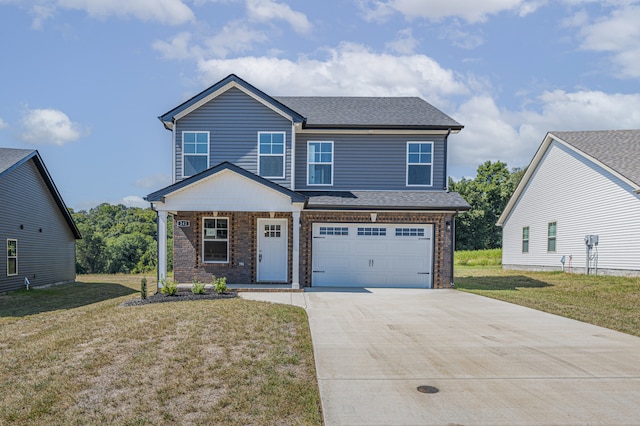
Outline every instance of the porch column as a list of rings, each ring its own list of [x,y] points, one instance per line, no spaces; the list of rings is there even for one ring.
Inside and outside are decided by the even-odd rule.
[[[156,291],[161,287],[161,280],[166,279],[167,273],[167,211],[160,210],[157,211],[158,217],[157,223],[158,229],[158,281]]]
[[[299,277],[300,253],[299,247],[300,243],[300,211],[295,210],[297,211],[293,211],[293,235],[292,274],[292,289],[300,289]]]

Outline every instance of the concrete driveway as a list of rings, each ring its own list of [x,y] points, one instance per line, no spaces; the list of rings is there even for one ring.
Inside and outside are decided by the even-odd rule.
[[[331,425],[640,425],[640,338],[514,305],[452,290],[372,289],[324,290],[286,295],[250,293],[242,296],[305,306],[309,316],[325,422]],[[438,389],[437,393],[421,393],[417,389],[420,385]]]

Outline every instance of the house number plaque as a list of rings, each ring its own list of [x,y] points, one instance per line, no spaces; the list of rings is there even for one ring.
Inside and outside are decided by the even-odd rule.
[[[188,220],[178,220],[177,222],[177,226],[180,227],[190,227],[190,221]]]

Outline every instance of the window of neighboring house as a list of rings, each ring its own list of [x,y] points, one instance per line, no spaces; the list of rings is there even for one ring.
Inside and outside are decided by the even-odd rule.
[[[407,161],[406,182],[407,186],[432,186],[433,162],[433,142],[407,142]]]
[[[259,155],[258,168],[258,174],[263,177],[272,178],[285,178],[285,132],[258,132]]]
[[[333,141],[309,141],[307,146],[308,158],[308,185],[332,185],[333,179]]]
[[[208,263],[228,263],[229,243],[229,231],[228,226],[229,222],[228,218],[203,218],[203,262]]]
[[[556,250],[556,243],[557,223],[555,222],[550,222],[548,225],[548,244],[547,248],[548,252],[555,252]]]
[[[528,253],[529,251],[529,228],[528,226],[522,228],[522,252],[524,253]]]
[[[182,132],[183,148],[183,177],[189,177],[208,169],[209,165],[209,132]]]
[[[7,239],[7,276],[18,275],[18,251],[17,240],[13,239]]]

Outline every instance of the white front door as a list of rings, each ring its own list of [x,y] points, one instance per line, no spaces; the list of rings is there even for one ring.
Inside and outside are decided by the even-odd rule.
[[[287,235],[288,223],[287,219],[258,219],[258,252],[257,281],[268,282],[287,282],[288,264],[287,266],[288,252],[288,237]]]

